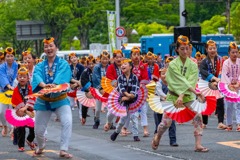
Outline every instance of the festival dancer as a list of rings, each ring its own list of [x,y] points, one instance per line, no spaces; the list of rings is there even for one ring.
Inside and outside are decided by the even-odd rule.
[[[93,77],[92,75],[93,81],[93,87],[99,90],[102,95],[104,92],[103,88],[101,86],[101,81],[102,77],[106,76],[106,72],[108,67],[110,58],[110,54],[107,51],[103,50],[100,56],[100,63],[95,65],[93,71]],[[95,113],[93,129],[98,129],[98,128],[100,124],[100,115],[102,104],[103,103],[98,100],[96,100],[96,104]]]
[[[81,75],[80,82],[81,80],[81,85],[83,86],[82,89],[82,91],[86,92],[86,94],[91,94],[89,90],[90,87],[93,87],[92,75],[93,69],[95,65],[96,62],[95,61],[94,57],[88,57],[87,62],[87,66],[86,68]],[[81,110],[78,111],[81,112],[79,115],[80,120],[83,126],[86,122],[86,120],[88,109],[88,107],[84,106],[83,104]]]
[[[157,82],[156,83],[156,87],[155,92],[156,90],[156,95],[160,96],[161,97],[161,101],[165,101],[166,99],[166,95],[168,91],[168,89],[166,79],[166,74],[167,68],[163,68],[159,70],[161,77],[161,79]],[[170,146],[177,147],[178,147],[178,145],[176,141],[176,129],[175,122],[173,119],[171,126],[169,128],[169,132]],[[155,133],[156,135],[158,126],[162,120],[162,114],[155,112],[154,113],[154,119],[156,127],[155,128],[154,135]]]
[[[240,81],[240,60],[237,56],[239,50],[237,45],[235,42],[231,42],[229,45],[229,47],[228,51],[229,57],[228,59],[224,61],[222,69],[221,83],[222,82],[226,84],[227,84],[235,90],[238,91],[238,81]],[[230,102],[226,99],[229,97],[225,97],[224,101],[225,101],[226,122],[227,127],[226,129],[227,131],[231,131],[233,128],[233,111],[235,110],[236,121],[237,125],[237,131],[240,132],[240,103],[238,102]]]
[[[145,64],[146,68],[147,66],[148,76],[150,80],[154,80],[155,82],[159,80],[159,75],[160,77],[159,72],[159,67],[155,62],[155,55],[151,52],[149,51],[146,56],[147,60],[148,63]]]
[[[34,116],[33,110],[33,106],[27,104],[27,100],[24,97],[28,95],[32,94],[32,88],[29,82],[30,78],[29,79],[28,71],[25,67],[21,67],[18,71],[18,77],[17,75],[18,84],[14,90],[13,92],[12,101],[12,105],[15,109],[19,111],[19,114],[23,115],[26,114],[27,109],[29,111],[31,111],[28,113],[33,113],[30,115]],[[35,139],[34,127],[26,126],[23,126],[15,128],[17,135],[17,143],[19,148],[18,149],[19,152],[23,152],[25,149],[24,150],[25,142],[25,136],[26,132],[25,128],[28,127],[29,129],[29,133],[26,142],[33,151],[35,148],[35,144],[33,143],[34,137]]]
[[[221,73],[222,67],[222,60],[220,56],[218,56],[216,42],[212,40],[208,40],[206,44],[207,57],[204,59],[202,61],[200,65],[200,72],[202,79],[208,81],[217,87],[218,82],[220,82]],[[217,98],[217,106],[216,110],[218,118],[218,124],[217,128],[220,129],[226,129],[227,127],[227,126],[223,124],[224,118],[224,100],[223,98],[219,98],[218,100]],[[205,121],[207,122],[206,118]],[[209,117],[204,117],[207,118]]]
[[[14,61],[15,55],[13,48],[9,47],[5,49],[4,55],[5,59],[5,63],[1,64],[0,67],[0,92],[2,93],[9,90],[12,91],[14,90],[13,83],[16,77],[17,77],[18,65],[16,61]],[[3,137],[7,136],[8,130],[7,123],[5,117],[5,115],[6,109],[10,109],[12,105],[8,104],[4,104],[4,103],[0,101],[0,120],[2,123],[3,127],[2,131],[2,135]],[[7,96],[6,98],[8,98]]]
[[[122,61],[121,69],[122,73],[118,78],[117,83],[118,84],[117,91],[120,93],[121,97],[120,101],[122,106],[126,107],[127,111],[127,115],[123,117],[120,118],[120,120],[117,125],[115,132],[111,135],[110,139],[113,141],[115,141],[122,128],[130,115],[130,114],[128,111],[129,105],[135,101],[136,101],[137,97],[137,92],[139,88],[139,83],[137,77],[131,72],[132,68],[132,63],[130,59],[126,59]],[[137,131],[133,133],[134,139],[134,141],[136,141],[135,139],[138,139],[138,135],[137,130],[134,131]]]
[[[113,86],[117,87],[117,79],[121,74],[121,62],[123,58],[123,54],[121,50],[114,50],[113,53],[113,57],[114,63],[108,66],[107,72],[106,73],[106,77],[111,80],[113,81],[111,82],[113,85]],[[112,113],[108,111],[107,114],[107,121],[105,125],[104,126],[104,130],[107,131],[110,129],[114,129],[116,128],[113,124],[112,122],[114,117],[115,117]]]
[[[63,158],[72,158],[72,155],[67,152],[72,131],[72,114],[70,106],[69,101],[66,93],[51,93],[46,95],[38,97],[34,106],[35,111],[36,109],[35,126],[35,134],[38,146],[38,147],[35,151],[34,156],[38,156],[43,154],[43,151],[45,147],[45,139],[44,134],[46,130],[48,123],[53,112],[59,117],[61,124],[61,136],[60,151],[59,156]],[[71,79],[71,70],[69,64],[64,60],[60,58],[56,55],[57,49],[55,42],[53,37],[44,40],[44,51],[47,55],[47,59],[35,66],[34,74],[33,75],[32,88],[34,93],[37,92],[43,88],[53,88],[57,85],[65,83],[69,83]]]
[[[138,82],[139,80],[140,85],[144,85],[150,82],[149,81],[149,80],[147,68],[140,60],[140,53],[141,53],[139,48],[137,47],[133,47],[131,51],[131,59],[133,64],[133,68],[132,70],[133,74],[135,74],[138,78]],[[146,101],[141,108],[140,110],[141,122],[141,126],[143,127],[144,133],[143,137],[148,137],[149,135],[148,127],[147,114],[148,106]],[[131,115],[132,119],[133,120],[137,118],[137,111],[136,113]]]
[[[180,107],[183,105],[191,109],[190,106],[197,96],[202,96],[200,92],[196,92],[195,88],[197,83],[198,77],[198,69],[196,64],[190,60],[188,56],[189,48],[189,41],[187,37],[180,35],[177,40],[176,45],[176,51],[179,56],[172,61],[169,65],[166,76],[166,80],[168,85],[168,92],[166,100],[171,101],[177,106],[175,107]],[[208,152],[209,150],[201,145],[202,131],[202,119],[201,114],[196,113],[195,117],[193,119],[194,132],[195,140],[195,152]],[[163,113],[163,117],[161,122],[158,127],[157,133],[154,136],[152,142],[152,147],[155,151],[158,148],[159,142],[164,132],[171,126],[172,120],[168,117],[166,113]]]
[[[80,81],[80,77],[84,69],[84,66],[78,63],[78,58],[76,54],[77,53],[70,53],[69,56],[69,60],[71,65],[70,66],[72,73],[72,78],[70,82],[70,86],[72,90],[68,93],[68,97],[70,101],[70,105],[72,108],[72,110],[74,110],[76,94],[77,87],[78,88],[82,87],[81,86]]]

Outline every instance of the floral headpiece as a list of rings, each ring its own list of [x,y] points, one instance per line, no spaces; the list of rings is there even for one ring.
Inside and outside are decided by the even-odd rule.
[[[107,50],[103,50],[100,56],[100,57],[104,57],[109,58],[110,55],[109,54]]]
[[[155,58],[154,54],[153,53],[149,51],[146,56],[148,57],[146,58]]]
[[[185,45],[189,45],[189,40],[187,36],[180,35],[177,40],[178,43]]]
[[[3,59],[4,57],[4,53],[0,51],[0,59]]]
[[[116,49],[113,51],[113,54],[117,54],[118,53],[122,54],[122,50]]]
[[[94,59],[94,57],[91,53],[90,55],[89,53],[88,60]]]
[[[208,46],[216,46],[216,42],[212,40],[208,40],[207,43]]]
[[[201,56],[202,54],[198,51],[197,53],[196,51],[195,57],[197,60],[201,60]]]
[[[73,52],[69,54],[69,57],[76,56],[76,53]]]
[[[131,59],[125,59],[121,61],[121,64],[127,63],[131,63],[132,62]]]
[[[228,58],[228,56],[223,56],[222,58],[223,60],[227,60]]]
[[[19,71],[18,69],[18,74],[23,74],[21,75],[28,74],[28,69],[25,67],[20,67]]]
[[[139,47],[136,47],[136,46],[132,48],[131,51],[132,52],[136,53],[140,53],[140,51]]]
[[[230,42],[229,47],[232,49],[238,49],[238,47],[236,43],[234,42]]]
[[[6,53],[9,54],[13,54],[14,51],[12,47],[7,47],[5,50]]]
[[[28,56],[26,55],[30,54],[32,53],[30,51],[26,51],[22,52],[23,57],[24,56]]]
[[[166,62],[166,63],[170,63],[173,59],[174,61],[174,57],[170,56],[171,57],[167,57]]]
[[[43,59],[39,59],[41,58],[37,59],[36,58],[36,63],[39,63],[43,61]]]
[[[52,37],[50,38],[45,39],[44,38],[43,43],[48,44],[52,43],[52,41],[53,43],[55,39]]]

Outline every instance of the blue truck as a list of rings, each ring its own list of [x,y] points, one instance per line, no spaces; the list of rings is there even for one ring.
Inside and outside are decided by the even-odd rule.
[[[174,48],[174,35],[172,34],[154,34],[150,36],[142,36],[140,39],[140,44],[141,52],[144,54],[150,51],[156,54],[161,54],[163,58],[165,54],[175,55]],[[213,40],[217,43],[217,47],[218,53],[221,57],[228,54],[228,46],[230,42],[234,41],[234,38],[232,34],[209,34],[205,35],[202,35],[201,39],[203,40],[197,44],[195,41],[193,46],[201,46],[199,47],[193,47],[193,51],[192,56],[195,56],[196,51],[200,51],[201,53],[205,53],[205,48],[204,50],[205,43],[209,40]],[[125,48],[126,49],[123,48],[122,50],[126,57],[129,58],[129,54],[130,50]]]

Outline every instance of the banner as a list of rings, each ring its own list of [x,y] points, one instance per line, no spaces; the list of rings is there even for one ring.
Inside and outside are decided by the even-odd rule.
[[[109,39],[110,49],[113,54],[113,50],[117,49],[116,48],[116,36],[115,32],[116,28],[116,16],[115,11],[107,11],[108,28]]]

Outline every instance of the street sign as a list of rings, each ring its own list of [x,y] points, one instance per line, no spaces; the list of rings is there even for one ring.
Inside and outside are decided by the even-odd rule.
[[[122,27],[117,27],[116,30],[116,36],[119,37],[124,37],[126,33],[125,29]]]

